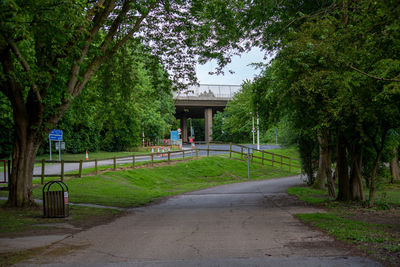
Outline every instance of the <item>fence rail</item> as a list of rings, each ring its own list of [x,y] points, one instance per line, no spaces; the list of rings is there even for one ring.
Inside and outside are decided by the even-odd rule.
[[[168,162],[175,160],[184,159],[190,157],[199,157],[200,152],[206,152],[204,156],[210,156],[210,152],[216,152],[227,153],[231,159],[236,158],[240,160],[251,159],[251,162],[258,161],[261,165],[265,165],[267,163],[273,167],[288,168],[290,172],[293,169],[301,169],[300,160],[295,158],[288,157],[267,151],[250,148],[244,145],[231,144],[212,142],[214,143],[206,143],[208,148],[195,148],[183,150],[158,152],[149,154],[145,154],[108,158],[104,159],[80,160],[79,161],[67,160],[56,161],[52,160],[43,160],[34,162],[41,164],[41,168],[40,174],[33,175],[33,177],[40,178],[43,185],[45,177],[59,177],[63,181],[65,177],[82,177],[83,173],[84,165],[88,165],[84,168],[94,168],[94,171],[91,171],[90,174],[98,174],[100,165],[99,163],[102,162],[103,169],[109,169],[116,170],[118,166],[129,167],[135,168],[139,163],[152,165],[156,162]],[[55,163],[60,164],[60,169],[59,173],[50,174],[46,174],[46,164],[53,164]],[[74,171],[65,171],[65,166],[68,164],[75,164]],[[219,145],[229,145],[229,148],[219,149],[214,147]],[[210,148],[210,144],[214,146]]]

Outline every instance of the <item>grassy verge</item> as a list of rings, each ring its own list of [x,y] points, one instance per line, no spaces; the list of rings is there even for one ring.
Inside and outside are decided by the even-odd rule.
[[[288,194],[293,194],[298,196],[300,200],[316,205],[324,207],[328,211],[325,213],[303,214],[297,214],[296,217],[307,224],[318,228],[340,240],[353,243],[365,252],[389,266],[400,266],[400,182],[392,185],[385,185],[377,194],[377,199],[375,207],[368,209],[364,203],[348,203],[336,202],[328,198],[326,190],[318,190],[306,187],[293,187],[288,190]]]
[[[127,207],[132,207],[145,204],[163,197],[223,184],[247,181],[247,163],[240,161],[219,157],[210,157],[194,160],[190,160],[169,165],[150,168],[140,168],[121,171],[115,171],[105,172],[98,175],[71,179],[66,182],[70,191],[70,201],[77,203],[90,203],[110,206]],[[251,164],[251,180],[259,180],[286,176],[295,175],[296,173],[281,169],[265,166],[263,167],[259,164]],[[42,187],[40,186],[33,190],[35,198],[41,198],[41,193]]]

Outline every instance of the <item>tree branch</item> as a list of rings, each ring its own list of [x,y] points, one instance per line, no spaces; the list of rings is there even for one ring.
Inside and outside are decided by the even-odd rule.
[[[351,65],[345,63],[346,66],[354,70],[359,73],[364,75],[370,78],[377,80],[393,82],[400,82],[400,79],[389,79],[375,76],[367,73],[363,71],[358,69]]]
[[[92,75],[96,72],[100,65],[116,52],[121,46],[125,44],[130,37],[137,31],[138,31],[142,22],[147,16],[151,10],[155,7],[158,1],[154,1],[148,9],[148,12],[140,17],[138,17],[135,24],[132,28],[113,48],[99,56],[95,57],[85,72],[82,77],[82,83],[77,83],[73,91],[72,95],[74,96],[78,95],[85,86],[90,79]]]
[[[16,45],[13,41],[9,40],[7,40],[7,42],[9,45],[14,54],[17,58],[20,63],[26,72],[29,73],[31,69],[28,63],[24,57],[21,53]],[[32,88],[37,99],[40,103],[42,100],[42,98],[37,85],[31,76],[29,74],[29,79],[31,80],[32,84]]]
[[[93,27],[85,42],[84,46],[81,51],[81,57],[77,62],[71,69],[69,80],[67,86],[67,90],[69,94],[74,95],[74,89],[78,82],[78,76],[80,71],[81,65],[86,56],[88,52],[93,39],[103,25],[106,19],[114,8],[115,0],[110,0],[106,2],[106,7],[102,13],[98,13],[94,16],[93,21]]]

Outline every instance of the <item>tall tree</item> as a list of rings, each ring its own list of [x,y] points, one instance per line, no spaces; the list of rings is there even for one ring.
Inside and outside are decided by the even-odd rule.
[[[32,205],[32,175],[35,156],[44,136],[54,127],[75,98],[79,95],[102,64],[115,54],[128,39],[133,38],[152,47],[152,53],[158,56],[169,68],[175,83],[182,83],[193,79],[195,54],[199,54],[203,60],[210,57],[218,59],[221,65],[229,61],[229,57],[235,49],[244,50],[239,44],[247,31],[238,23],[244,15],[244,10],[250,7],[243,1],[195,1],[167,0],[163,1],[149,0],[142,1],[120,0],[77,1],[63,0],[11,0],[0,2],[0,60],[1,64],[0,91],[10,100],[13,111],[15,134],[13,150],[12,174],[9,181],[9,205],[20,207]]]

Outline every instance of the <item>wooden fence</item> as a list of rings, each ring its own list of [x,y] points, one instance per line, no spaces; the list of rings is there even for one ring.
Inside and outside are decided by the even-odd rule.
[[[266,151],[249,148],[243,145],[229,143],[229,149],[222,149],[210,148],[210,143],[207,143],[207,148],[195,148],[184,150],[160,152],[148,154],[134,155],[129,157],[125,156],[102,159],[71,161],[65,160],[57,161],[43,160],[35,162],[41,164],[41,174],[32,175],[35,177],[40,177],[43,185],[45,177],[60,177],[63,182],[64,177],[82,177],[83,165],[87,163],[91,164],[94,169],[93,174],[97,174],[99,170],[99,163],[103,161],[109,161],[111,164],[103,164],[103,166],[111,166],[113,170],[116,170],[118,165],[130,166],[133,168],[140,162],[152,165],[156,162],[169,162],[173,160],[184,159],[188,157],[199,157],[200,152],[204,151],[206,152],[204,156],[210,156],[210,152],[224,152],[229,153],[229,158],[234,158],[236,154],[238,159],[242,160],[251,159],[252,164],[257,159],[262,166],[268,161],[271,166],[283,168],[285,165],[290,171],[294,168],[301,169],[299,159],[292,158]],[[45,170],[46,164],[53,164],[55,163],[60,164],[60,173],[54,174],[45,174]],[[65,172],[65,164],[72,164],[79,164],[77,173]],[[211,144],[219,145],[222,143],[212,143]],[[237,150],[233,149],[234,147],[241,148]],[[123,162],[118,164],[118,160]],[[253,153],[257,151],[257,155]],[[247,152],[251,151],[250,154]]]

